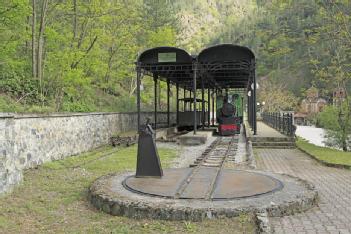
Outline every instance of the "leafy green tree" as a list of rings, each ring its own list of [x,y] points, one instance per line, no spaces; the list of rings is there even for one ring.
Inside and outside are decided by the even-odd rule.
[[[329,146],[336,147],[342,149],[347,152],[349,146],[348,145],[349,135],[351,131],[351,119],[347,119],[347,113],[348,109],[346,102],[340,107],[332,106],[328,106],[324,108],[322,112],[319,114],[318,119],[319,123],[327,130],[327,136],[326,144]]]
[[[219,43],[230,43],[248,46],[254,51],[257,58],[257,73],[259,78],[268,77],[269,82],[275,85],[280,94],[273,99],[271,110],[292,109],[305,90],[312,85],[319,89],[324,97],[331,99],[331,95],[335,88],[343,88],[347,96],[351,88],[350,76],[351,46],[350,1],[344,0],[255,1],[251,0],[179,0],[175,1],[165,0],[88,0],[55,1],[45,0],[3,0],[0,6],[0,93],[0,103],[12,102],[10,106],[19,111],[32,111],[36,110],[57,111],[125,111],[135,107],[135,97],[136,81],[134,64],[137,54],[148,48],[158,46],[178,46],[183,47],[192,53],[197,53],[204,47]],[[142,80],[144,88],[142,92],[143,109],[148,110],[153,108],[153,82],[150,78]],[[166,99],[166,83],[160,82],[160,108],[164,108]],[[261,89],[260,99],[269,100],[269,93]],[[277,99],[281,98],[281,103],[277,103]],[[349,115],[345,114],[346,123]]]
[[[288,90],[286,86],[280,84],[274,83],[269,80],[264,80],[266,81],[262,82],[258,90],[258,100],[260,103],[264,103],[265,104],[261,107],[263,112],[273,112],[286,111],[290,111],[295,109],[297,105],[297,98],[293,95],[291,91]]]
[[[0,47],[0,99],[13,101],[26,107],[18,111],[49,109],[53,111],[118,111],[133,110],[130,106],[136,106],[134,97],[136,84],[134,63],[139,52],[149,47],[165,45],[172,46],[176,45],[176,36],[178,28],[176,24],[176,15],[170,2],[156,1],[93,0],[89,1],[75,0],[69,1],[31,0],[5,0],[0,7],[0,38],[3,42]],[[146,82],[146,86],[142,95],[148,97],[152,92],[152,84]],[[146,107],[150,107],[152,102],[149,98],[143,98]]]
[[[320,117],[325,127],[331,129],[332,132],[329,133],[329,141],[333,141],[345,151],[348,151],[347,144],[348,138],[351,133],[351,104],[349,95],[351,84],[351,52],[351,26],[350,22],[351,5],[349,1],[319,1],[320,7],[320,15],[323,20],[324,24],[317,29],[314,39],[315,42],[312,48],[315,52],[320,46],[317,41],[324,41],[327,43],[322,43],[325,57],[321,57],[316,51],[311,61],[314,66],[313,71],[315,75],[315,83],[324,88],[326,93],[331,93],[337,89],[343,91],[344,97],[340,104],[336,105],[332,108],[326,110],[326,113],[322,113]],[[333,121],[329,121],[328,114],[333,116]]]

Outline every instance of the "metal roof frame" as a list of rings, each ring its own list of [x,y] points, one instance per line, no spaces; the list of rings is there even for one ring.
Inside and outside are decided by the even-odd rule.
[[[158,80],[166,81],[168,92],[167,100],[169,113],[169,84],[176,85],[178,94],[178,89],[182,88],[193,92],[194,103],[196,103],[196,94],[195,90],[201,89],[203,98],[205,89],[211,90],[245,89],[252,92],[248,99],[248,116],[249,122],[256,135],[256,92],[255,55],[249,48],[231,44],[221,44],[215,46],[209,47],[203,50],[196,56],[192,56],[184,50],[176,47],[158,47],[147,50],[140,54],[136,62],[137,74],[137,88],[138,96],[137,101],[138,109],[138,113],[140,112],[140,87],[142,74],[154,77],[155,85]],[[194,115],[194,133],[196,133],[196,115]],[[138,126],[140,127],[140,117],[138,114]],[[157,110],[155,103],[155,113]],[[155,97],[157,95],[155,90]]]
[[[205,77],[206,83],[205,87],[213,83],[217,84],[221,88],[244,88],[248,87],[249,82],[253,80],[255,69],[255,57],[252,51],[246,47],[239,46],[230,44],[222,44],[207,48],[200,52],[197,58],[198,68],[201,76]]]
[[[177,84],[183,88],[190,89],[185,84],[192,81],[193,77],[193,62],[194,58],[184,50],[179,48],[173,47],[158,47],[149,49],[140,54],[137,60],[137,68],[140,69],[143,74],[151,76],[157,76],[158,79],[165,81],[169,80],[170,84]],[[160,61],[159,54],[167,54],[167,53],[175,55],[175,61],[168,62],[166,61]]]

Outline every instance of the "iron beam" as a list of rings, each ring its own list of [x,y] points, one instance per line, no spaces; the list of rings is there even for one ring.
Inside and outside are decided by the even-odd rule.
[[[154,84],[154,128],[156,131],[157,127],[157,78],[158,78],[157,74],[153,74]]]
[[[201,111],[202,123],[202,128],[204,131],[205,123],[205,102],[204,98],[205,100],[204,93],[204,84],[203,77],[201,77],[201,91],[202,103],[201,101],[202,105]]]
[[[196,88],[197,72],[197,63],[194,63],[194,67],[193,80],[193,89],[194,93],[193,97],[194,96],[193,100],[194,104],[193,102],[194,109],[193,111],[194,127],[194,135],[196,135],[197,129],[197,118],[196,114],[197,116],[196,109]]]
[[[141,71],[139,66],[138,64],[137,71],[137,133],[138,131],[138,134],[141,129],[140,130],[141,120],[141,103],[140,92],[141,76]]]
[[[167,79],[167,126],[170,127],[170,81],[171,80]]]
[[[214,126],[215,122],[214,124],[215,112],[216,112],[215,107],[215,102],[214,104],[215,100],[215,90],[213,90],[212,97],[212,126]]]
[[[254,86],[253,91],[253,101],[254,103],[253,108],[254,106],[253,111],[253,127],[254,135],[257,135],[257,109],[256,92],[257,88],[256,81],[256,75],[254,71],[253,78],[253,82]]]
[[[179,85],[177,82],[176,87],[176,121],[178,127],[179,125]]]
[[[210,115],[211,103],[211,95],[210,88],[208,88],[208,101],[207,116],[208,120],[207,122],[207,126],[210,127],[210,117],[211,119]]]
[[[183,92],[183,99],[187,98],[186,97],[186,90],[184,87]],[[183,113],[185,110],[185,101],[183,101]]]
[[[193,106],[190,102],[190,111],[193,111]],[[192,90],[188,91],[190,92],[190,96],[189,94],[190,100],[192,97]],[[195,85],[196,85],[196,84],[195,83]]]

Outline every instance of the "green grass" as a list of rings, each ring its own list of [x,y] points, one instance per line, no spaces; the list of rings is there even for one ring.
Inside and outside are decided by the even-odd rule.
[[[324,147],[320,147],[307,142],[307,141],[301,138],[298,138],[296,145],[301,149],[318,159],[322,160],[329,163],[336,164],[348,165],[351,166],[351,152],[345,152],[334,149],[332,149]]]
[[[256,232],[252,217],[244,215],[234,219],[210,220],[199,223],[194,222],[149,220],[145,219],[137,220],[121,217],[112,216],[99,211],[92,206],[87,199],[88,188],[95,179],[108,173],[134,170],[136,165],[136,146],[119,149],[108,147],[99,149],[88,153],[58,161],[47,163],[36,169],[27,170],[24,174],[24,180],[21,185],[16,187],[12,193],[0,197],[0,233],[134,233],[252,233]],[[159,151],[163,168],[169,167],[172,160],[178,153],[174,150],[162,148]]]
[[[20,102],[10,97],[0,93],[0,112],[19,113],[32,113],[45,114],[54,112],[54,108],[51,106],[42,106],[31,104],[32,105],[27,105]]]

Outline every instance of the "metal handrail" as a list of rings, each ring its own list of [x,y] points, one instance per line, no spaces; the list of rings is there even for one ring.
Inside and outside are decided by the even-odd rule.
[[[289,113],[283,113],[283,114],[271,112],[265,112],[261,115],[264,123],[275,129],[283,134],[290,136],[294,136],[295,134],[296,128],[293,123],[293,114]]]

